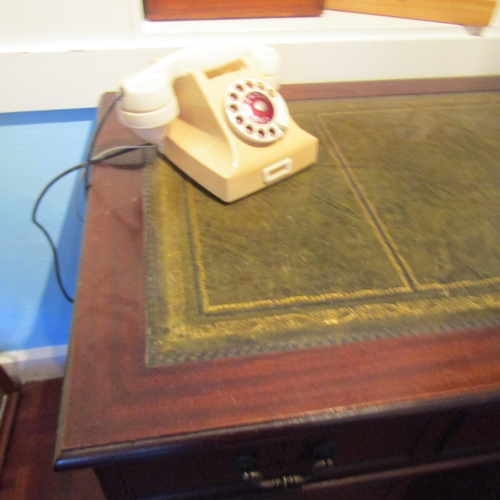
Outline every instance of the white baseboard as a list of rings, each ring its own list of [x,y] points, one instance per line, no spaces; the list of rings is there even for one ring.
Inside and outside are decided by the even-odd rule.
[[[19,383],[62,377],[64,373],[68,347],[67,345],[54,346],[15,351],[9,351],[0,353],[0,363],[10,376]]]

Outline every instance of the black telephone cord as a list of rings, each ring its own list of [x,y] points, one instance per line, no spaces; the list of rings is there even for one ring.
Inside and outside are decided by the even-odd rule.
[[[32,221],[44,234],[51,248],[53,256],[56,278],[59,287],[63,295],[71,304],[75,301],[67,291],[62,279],[61,274],[59,258],[57,248],[49,232],[37,218],[39,206],[49,189],[62,178],[71,173],[80,169],[87,168],[91,165],[102,162],[135,150],[154,147],[155,145],[147,144],[135,146],[127,146],[120,148],[114,148],[85,162],[72,167],[60,173],[47,184],[43,189],[36,200],[32,212]]]

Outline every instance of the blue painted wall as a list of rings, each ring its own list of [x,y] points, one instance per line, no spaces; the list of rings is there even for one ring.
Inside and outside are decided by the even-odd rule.
[[[70,110],[0,114],[0,167],[2,174],[1,180],[0,213],[2,218],[0,231],[0,351],[20,350],[68,344],[72,306],[62,295],[56,283],[51,250],[40,230],[31,221],[31,212],[34,202],[45,185],[60,172],[84,160],[96,113],[95,109]],[[64,178],[47,194],[39,210],[39,218],[51,233],[60,253],[62,276],[68,290],[73,294],[76,280],[85,205],[79,174],[73,173]]]

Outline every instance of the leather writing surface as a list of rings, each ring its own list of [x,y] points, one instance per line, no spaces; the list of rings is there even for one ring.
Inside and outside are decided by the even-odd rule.
[[[151,158],[145,177],[145,192],[148,316],[147,360],[151,366],[324,345],[497,323],[500,318],[500,196],[499,158],[500,100],[498,92],[295,102],[289,106],[299,125],[321,139],[318,164],[291,178],[234,204],[224,205],[194,184],[163,158]]]

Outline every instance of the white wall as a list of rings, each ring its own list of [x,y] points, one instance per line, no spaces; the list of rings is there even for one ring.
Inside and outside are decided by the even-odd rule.
[[[242,38],[275,45],[283,55],[283,83],[469,76],[500,74],[500,14],[497,10],[490,27],[481,30],[437,23],[335,12],[327,12],[319,18],[285,19],[265,19],[150,23],[142,20],[141,0],[46,0],[40,3],[33,0],[3,3],[0,21],[0,66],[7,77],[0,78],[0,111],[18,111],[94,107],[102,92],[115,89],[123,76],[145,66],[151,58],[165,54],[178,47],[214,40]]]
[[[17,0],[13,2],[3,2],[0,23],[0,52],[38,52],[98,48],[103,44],[113,44],[126,43],[130,38],[129,14],[127,0],[106,0],[105,2],[97,0]]]
[[[0,363],[21,379],[51,376],[56,368],[62,373],[61,353],[66,352],[63,348],[68,342],[73,307],[65,300],[56,283],[52,252],[42,233],[31,221],[31,212],[36,199],[46,184],[59,173],[83,160],[95,118],[95,110],[91,109],[46,111],[15,113],[0,113],[0,164],[2,171],[2,183],[0,187],[0,213],[2,221],[0,225],[0,356]],[[81,192],[78,172],[64,178],[47,193],[39,209],[38,218],[50,233],[58,249],[63,282],[70,295],[74,296],[77,273],[85,204],[83,197],[75,195]]]

